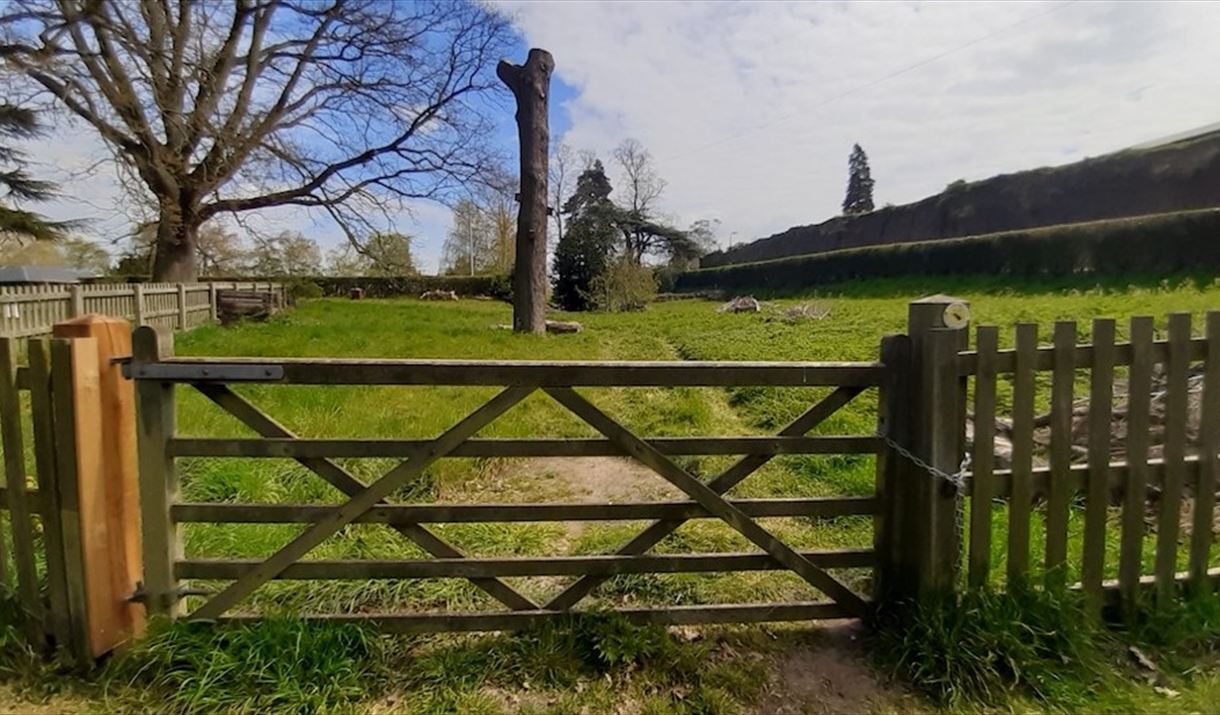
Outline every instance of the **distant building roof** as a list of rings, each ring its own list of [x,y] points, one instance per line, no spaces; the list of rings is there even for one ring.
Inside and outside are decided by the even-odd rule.
[[[93,272],[59,267],[45,266],[0,266],[0,284],[58,283],[63,284],[78,283],[84,278],[94,277]]]

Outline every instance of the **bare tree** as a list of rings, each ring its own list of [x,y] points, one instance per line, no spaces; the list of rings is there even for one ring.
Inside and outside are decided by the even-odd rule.
[[[283,277],[317,275],[322,274],[322,260],[321,249],[317,242],[295,231],[284,231],[274,236],[268,237],[254,236],[254,246],[250,253],[250,270],[256,277]]]
[[[569,145],[561,141],[552,146],[550,165],[550,185],[551,191],[550,206],[556,229],[555,241],[561,240],[564,232],[563,215],[561,209],[567,197],[569,179],[573,179],[578,157]]]
[[[618,185],[625,195],[623,203],[626,209],[643,213],[653,211],[668,183],[656,172],[651,154],[639,141],[633,138],[624,139],[615,149],[613,155],[622,172],[622,178]]]
[[[239,236],[218,222],[213,221],[201,226],[197,233],[196,248],[196,259],[200,275],[216,277],[241,276],[246,272],[252,259],[250,253]]]
[[[371,231],[373,219],[402,207],[404,198],[441,198],[484,167],[487,101],[479,98],[495,84],[490,69],[511,41],[508,21],[482,3],[439,0],[388,3],[381,0],[234,0],[230,2],[105,2],[98,0],[11,0],[0,20],[0,60],[11,75],[23,77],[38,96],[90,126],[112,151],[124,173],[157,208],[154,278],[183,281],[196,277],[195,246],[198,228],[211,217],[289,206],[321,210],[340,223],[354,244]]]
[[[697,250],[685,232],[673,226],[659,214],[658,205],[667,183],[656,171],[650,152],[637,139],[627,138],[614,151],[614,157],[622,172],[619,193],[617,223],[623,235],[625,255],[630,262],[640,264],[646,253],[663,253],[674,259],[686,260],[698,254]]]

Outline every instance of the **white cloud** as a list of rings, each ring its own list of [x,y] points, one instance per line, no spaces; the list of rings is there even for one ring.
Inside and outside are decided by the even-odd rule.
[[[1166,2],[1031,2],[964,3],[586,2],[508,2],[528,43],[552,51],[561,77],[580,91],[565,107],[573,124],[565,139],[573,147],[594,149],[606,160],[620,139],[633,135],[650,148],[667,183],[666,208],[686,222],[711,216],[722,220],[722,239],[736,231],[738,242],[837,214],[845,186],[847,156],[854,141],[863,144],[871,159],[878,203],[912,201],[940,191],[948,182],[1078,160],[1220,120],[1220,45],[1213,38],[1220,21],[1220,3]],[[69,198],[43,209],[56,218],[95,217],[94,233],[109,240],[128,230],[111,165],[99,165],[91,177],[69,176],[108,156],[86,130],[78,128],[32,145],[35,159],[57,167]],[[444,206],[421,203],[399,218],[397,229],[417,235],[423,268],[435,271],[450,218]],[[261,222],[273,228],[298,230],[332,247],[343,237],[325,218],[292,208],[266,212]]]
[[[941,190],[949,182],[1077,160],[1218,120],[1220,109],[1220,44],[1213,40],[1220,23],[1220,3],[702,3],[509,3],[529,44],[552,51],[560,77],[580,91],[565,107],[573,123],[566,142],[607,156],[622,137],[635,136],[651,149],[668,184],[667,205],[686,221],[714,215],[741,241],[837,214],[846,179],[846,161],[852,143],[859,141],[870,155],[878,203],[912,201]]]

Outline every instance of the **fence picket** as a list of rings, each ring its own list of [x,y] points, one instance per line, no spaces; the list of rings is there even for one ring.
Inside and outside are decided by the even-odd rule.
[[[1218,482],[1217,471],[1220,467],[1220,460],[1217,455],[1220,450],[1220,311],[1210,311],[1206,317],[1206,329],[1207,351],[1198,440],[1201,463],[1196,487],[1190,548],[1189,571],[1191,590],[1195,596],[1210,592],[1213,584],[1207,577],[1214,526],[1215,490]]]
[[[1032,463],[1034,400],[1034,373],[1038,336],[1038,325],[1023,322],[1016,327],[1016,352],[1013,389],[1013,452],[1011,496],[1009,505],[1008,580],[1010,584],[1023,583],[1028,575],[1030,543],[1030,521],[1032,501]]]
[[[1122,509],[1122,534],[1120,547],[1119,589],[1124,610],[1130,616],[1134,614],[1137,603],[1140,578],[1143,566],[1144,513],[1147,489],[1152,361],[1153,322],[1151,317],[1142,316],[1130,318],[1130,339],[1132,346],[1132,359],[1128,379],[1127,402],[1127,434],[1126,459],[1128,466]]]
[[[1178,539],[1180,528],[1185,462],[1186,432],[1189,395],[1189,344],[1191,336],[1191,315],[1187,313],[1174,313],[1169,316],[1169,342],[1163,447],[1165,467],[1158,512],[1157,543],[1155,566],[1157,600],[1164,604],[1175,594],[1176,582]]]
[[[7,505],[11,530],[16,581],[16,591],[19,600],[28,617],[25,625],[27,642],[33,647],[41,649],[46,642],[42,627],[42,606],[39,590],[34,541],[35,531],[28,494],[21,404],[17,381],[16,339],[0,338],[0,427],[2,431],[5,471],[7,486]]]
[[[968,584],[974,588],[983,587],[988,582],[991,552],[992,501],[994,493],[994,443],[996,423],[996,356],[998,349],[999,330],[997,326],[979,326],[976,339],[978,358],[975,386],[975,411],[973,438],[973,457]]]
[[[1068,522],[1071,491],[1069,477],[1071,468],[1072,424],[1075,373],[1074,368],[1076,333],[1075,321],[1056,321],[1054,328],[1054,363],[1053,367],[1050,421],[1050,455],[1051,479],[1046,511],[1046,542],[1045,563],[1047,584],[1061,587],[1066,583]]]
[[[71,636],[63,544],[62,513],[58,484],[56,459],[51,380],[50,345],[45,339],[29,340],[29,365],[32,421],[37,477],[40,497],[49,602],[46,623],[57,644],[65,646],[71,643]]]
[[[1107,517],[1111,436],[1116,323],[1111,319],[1094,319],[1092,329],[1093,353],[1088,414],[1088,472],[1086,490],[1086,507],[1081,579],[1083,589],[1090,612],[1095,615],[1100,612],[1103,595],[1102,584],[1105,568],[1105,541]]]

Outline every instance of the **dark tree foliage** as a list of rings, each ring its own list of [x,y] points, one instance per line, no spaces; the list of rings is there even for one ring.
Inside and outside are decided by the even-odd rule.
[[[874,182],[872,178],[867,155],[859,145],[855,144],[849,159],[849,179],[846,195],[842,206],[844,214],[849,215],[868,213],[874,210],[873,192]]]
[[[703,252],[697,242],[690,237],[686,231],[653,219],[647,213],[627,208],[616,207],[614,221],[621,233],[626,254],[633,263],[640,264],[645,253],[649,252],[662,254],[670,261],[685,262],[698,258]]]
[[[73,224],[52,221],[37,213],[19,208],[17,203],[46,201],[53,197],[57,187],[49,182],[33,178],[26,169],[25,153],[9,145],[0,144],[0,186],[4,190],[0,197],[0,234],[9,234],[19,238],[31,238],[37,240],[57,240],[64,237]],[[25,139],[40,136],[43,131],[33,110],[6,103],[0,103],[0,140]]]
[[[615,220],[618,211],[609,198],[612,189],[601,162],[597,161],[579,176],[574,193],[561,207],[567,218],[566,231],[556,247],[554,259],[554,299],[562,309],[569,311],[582,311],[592,308],[591,287],[595,279],[604,273],[610,263],[618,233]]]

